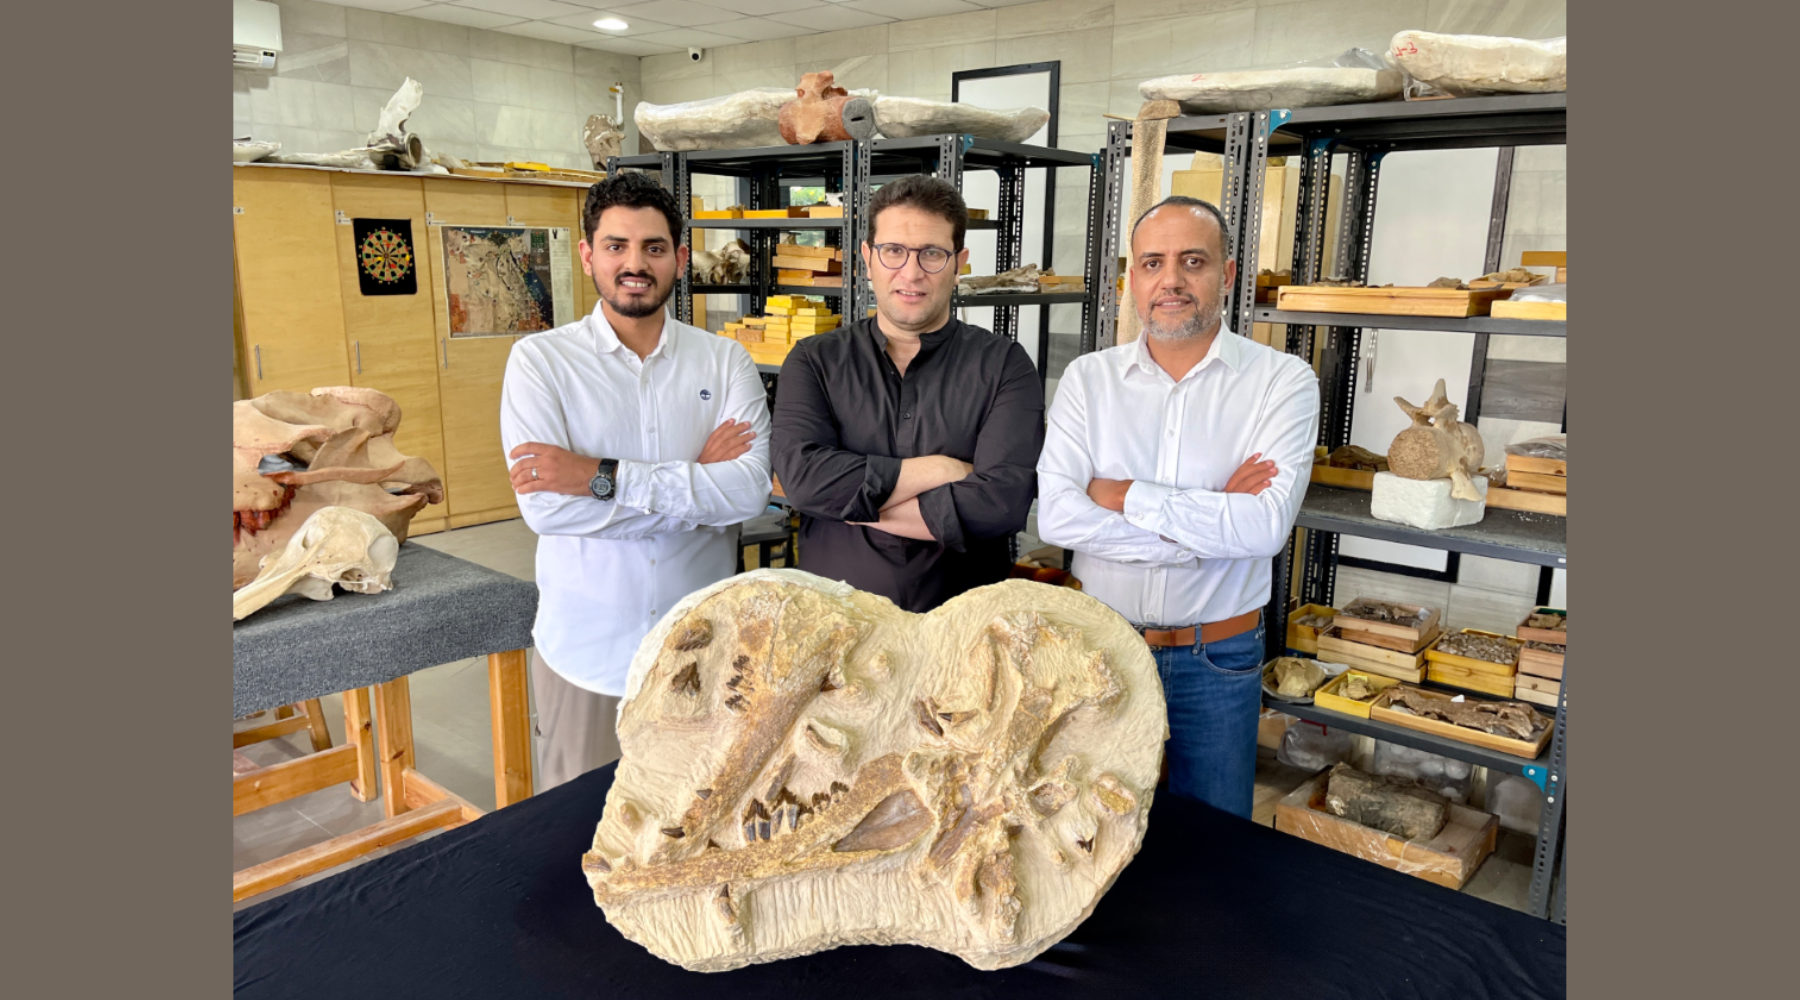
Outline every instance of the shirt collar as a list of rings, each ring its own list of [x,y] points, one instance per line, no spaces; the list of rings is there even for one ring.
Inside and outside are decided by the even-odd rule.
[[[589,317],[590,328],[594,336],[596,353],[604,355],[625,349],[606,316],[601,303],[597,303]],[[660,356],[672,359],[676,349],[672,332],[676,323],[664,309],[663,324],[657,347],[645,357],[645,361]]]
[[[1205,356],[1183,378],[1191,377],[1207,368],[1215,359],[1234,372],[1241,370],[1243,357],[1241,339],[1222,321],[1219,331]],[[1127,374],[1134,367],[1146,373],[1168,375],[1151,355],[1148,346],[1149,335],[1141,331],[1126,366]]]

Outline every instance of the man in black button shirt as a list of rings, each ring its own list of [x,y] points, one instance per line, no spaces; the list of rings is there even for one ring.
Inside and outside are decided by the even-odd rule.
[[[878,315],[797,343],[783,365],[773,419],[771,461],[787,500],[802,512],[800,547],[802,568],[888,598],[908,611],[927,612],[963,592],[1009,576],[1009,539],[1024,526],[1036,485],[1035,466],[1044,437],[1044,398],[1034,367],[1019,344],[951,318],[951,302],[962,263],[968,211],[957,188],[933,177],[913,176],[885,184],[871,198],[868,241],[860,247],[875,292]]]

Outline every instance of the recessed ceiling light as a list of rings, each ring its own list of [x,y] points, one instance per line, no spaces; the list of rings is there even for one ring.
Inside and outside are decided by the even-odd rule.
[[[614,18],[605,18],[594,22],[594,26],[601,29],[615,31],[629,29],[629,24],[622,19]]]

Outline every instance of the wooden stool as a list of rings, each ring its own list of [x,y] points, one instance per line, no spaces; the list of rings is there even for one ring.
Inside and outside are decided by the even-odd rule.
[[[233,733],[233,749],[277,738],[307,728],[314,752],[329,749],[333,746],[320,699],[315,698],[290,706],[283,706],[275,710],[275,722]],[[297,715],[295,708],[302,710]]]

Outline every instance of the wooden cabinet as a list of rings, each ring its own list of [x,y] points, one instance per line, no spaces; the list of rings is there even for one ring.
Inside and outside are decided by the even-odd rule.
[[[233,170],[234,246],[242,310],[242,362],[246,392],[252,397],[279,390],[307,392],[316,387],[348,385],[349,369],[340,296],[331,175],[317,170]]]
[[[234,389],[238,399],[277,390],[306,391],[322,386],[352,385],[377,389],[395,398],[404,415],[395,442],[404,452],[427,458],[446,483],[446,503],[427,507],[414,522],[415,534],[518,516],[499,433],[499,401],[507,357],[518,336],[450,338],[440,225],[551,226],[579,230],[585,188],[573,185],[240,164],[233,172],[236,299],[234,303]],[[364,296],[359,281],[354,218],[409,219],[417,258],[417,295]],[[572,278],[575,310],[583,316],[597,300],[576,259]]]
[[[461,527],[519,516],[501,439],[499,419],[502,383],[508,356],[518,337],[476,337],[472,338],[439,338],[444,360],[439,370],[439,383],[444,401],[444,432],[447,481],[455,484],[449,498],[451,527]]]
[[[417,294],[368,296],[361,294],[354,226],[340,223],[336,227],[338,258],[337,265],[353,386],[373,388],[394,398],[403,413],[395,444],[405,453],[423,457],[447,479],[435,344],[433,302],[436,292],[428,269],[415,265]],[[334,209],[343,218],[405,219],[411,223],[415,256],[419,251],[418,237],[427,231],[423,187],[419,178],[336,174],[332,183]],[[440,530],[449,515],[449,503],[426,506],[414,520],[415,531]]]

